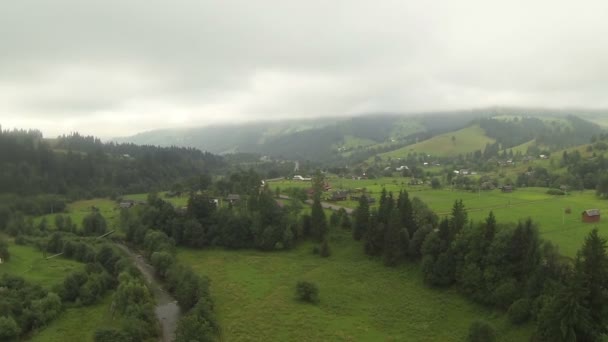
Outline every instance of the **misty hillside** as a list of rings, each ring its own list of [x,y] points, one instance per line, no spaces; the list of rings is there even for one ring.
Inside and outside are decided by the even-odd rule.
[[[291,160],[343,161],[358,162],[379,154],[398,155],[411,152],[437,153],[436,149],[443,146],[440,135],[449,138],[453,135],[461,137],[459,141],[470,140],[470,147],[459,152],[465,153],[484,148],[488,142],[498,142],[502,148],[510,148],[535,140],[549,146],[562,148],[586,143],[592,134],[599,132],[600,126],[571,114],[589,115],[585,112],[576,113],[538,109],[493,108],[482,110],[405,115],[387,114],[369,115],[343,119],[289,120],[274,122],[250,123],[149,131],[129,137],[116,139],[116,141],[150,145],[192,147],[218,154],[235,153],[253,153]],[[470,136],[473,132],[481,137]]]

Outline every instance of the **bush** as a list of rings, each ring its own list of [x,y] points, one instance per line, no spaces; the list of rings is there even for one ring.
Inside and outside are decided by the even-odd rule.
[[[565,192],[559,189],[549,189],[546,193],[550,195],[565,195]]]
[[[496,335],[493,326],[488,323],[484,321],[474,321],[471,325],[469,329],[468,337],[468,341],[473,342],[492,342],[496,340]]]
[[[12,317],[0,316],[0,340],[9,340],[16,337],[20,334],[20,329],[15,321]]]
[[[319,299],[318,296],[319,291],[317,286],[314,283],[306,281],[299,281],[296,286],[296,295],[299,300],[311,303],[317,303]]]
[[[509,307],[508,312],[508,317],[512,324],[520,324],[524,323],[529,319],[530,315],[530,304],[529,300],[523,298],[516,301]]]

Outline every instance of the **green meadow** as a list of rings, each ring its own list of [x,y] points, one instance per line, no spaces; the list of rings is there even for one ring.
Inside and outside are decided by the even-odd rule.
[[[47,260],[43,258],[42,252],[31,246],[19,245],[9,242],[9,250],[11,257],[10,261],[0,264],[0,274],[7,273],[12,275],[19,276],[30,282],[41,285],[45,288],[50,289],[54,286],[62,283],[65,276],[71,272],[83,269],[84,265],[75,261],[63,258],[61,256],[53,258]]]
[[[437,213],[441,216],[449,215],[455,200],[462,199],[469,213],[469,219],[478,222],[486,218],[490,211],[494,212],[498,221],[504,223],[524,220],[530,217],[537,223],[542,238],[549,240],[558,245],[562,254],[573,258],[582,244],[586,235],[595,227],[599,228],[601,234],[608,238],[608,217],[595,224],[583,223],[580,218],[583,210],[596,208],[608,216],[608,201],[599,199],[595,195],[594,190],[572,192],[564,196],[547,195],[547,188],[519,188],[511,193],[503,193],[499,190],[474,192],[445,189],[432,190],[427,186],[414,186],[406,185],[408,178],[381,178],[370,180],[357,180],[333,178],[329,178],[329,182],[336,189],[364,189],[378,200],[382,187],[396,194],[402,189],[406,189],[411,197],[418,197]],[[310,187],[310,182],[304,182],[284,180],[270,183],[271,188]],[[337,203],[343,206],[353,208],[357,206],[357,202],[348,200]],[[570,208],[571,213],[567,214],[565,208]]]
[[[364,254],[362,244],[353,240],[349,232],[335,231],[329,236],[332,255],[326,259],[312,253],[313,243],[303,243],[293,251],[267,253],[253,250],[233,251],[219,249],[203,250],[179,249],[178,258],[211,279],[211,289],[222,333],[222,340],[231,341],[464,341],[470,324],[476,319],[486,319],[496,327],[500,341],[523,341],[528,339],[533,328],[529,326],[517,327],[508,323],[504,315],[474,304],[452,289],[432,289],[423,284],[418,264],[411,263],[395,268],[384,267],[379,259],[371,259]],[[320,293],[320,302],[316,305],[302,303],[295,300],[295,283],[301,279],[317,283]]]
[[[91,306],[81,307],[71,307],[66,309],[58,318],[54,320],[47,326],[31,337],[31,341],[40,342],[88,341],[93,341],[94,333],[97,329],[106,328],[119,327],[121,322],[113,318],[110,310],[112,299],[112,295],[108,294],[98,303]]]
[[[437,156],[454,156],[465,153],[473,152],[477,150],[483,150],[487,143],[493,143],[494,139],[487,137],[484,130],[478,126],[471,126],[457,131],[445,133],[431,138],[427,140],[392,151],[380,154],[381,159],[393,158],[391,159],[404,158],[410,153],[426,153]]]

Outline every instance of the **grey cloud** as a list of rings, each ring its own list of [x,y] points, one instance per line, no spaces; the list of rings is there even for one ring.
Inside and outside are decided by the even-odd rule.
[[[0,2],[0,121],[3,125],[36,126],[53,135],[69,129],[108,137],[160,127],[288,117],[336,116],[379,111],[404,112],[469,108],[492,105],[568,106],[607,107],[608,73],[608,44],[603,43],[608,33],[606,1],[440,1],[436,2],[412,1],[200,1],[120,0],[98,1],[61,0],[49,1],[20,0]]]

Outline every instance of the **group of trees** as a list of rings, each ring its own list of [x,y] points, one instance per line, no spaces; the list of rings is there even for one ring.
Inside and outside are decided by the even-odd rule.
[[[22,334],[43,326],[58,316],[63,308],[61,300],[58,295],[45,289],[38,285],[31,284],[20,277],[9,275],[5,273],[0,278],[0,288],[2,288],[2,296],[0,296],[0,340],[11,340],[15,339]]]
[[[50,291],[29,283],[19,277],[4,274],[0,281],[0,286],[3,290],[0,300],[0,339],[11,339],[28,333],[47,324],[59,315],[65,306],[85,306],[97,303],[111,290],[115,290],[113,305],[114,314],[122,323],[119,328],[108,331],[98,331],[95,336],[97,341],[120,341],[143,340],[156,337],[158,332],[154,309],[153,300],[138,270],[112,245],[101,241],[75,235],[70,232],[57,231],[51,234],[27,237],[44,252],[63,253],[63,257],[78,260],[85,264],[84,268],[67,274],[62,283],[54,286]]]
[[[180,342],[197,341],[214,341],[219,328],[213,312],[213,304],[209,291],[209,280],[196,274],[190,267],[177,262],[175,255],[175,249],[176,241],[159,228],[161,223],[162,212],[169,213],[169,206],[174,215],[179,215],[169,204],[151,195],[147,208],[140,211],[133,211],[123,210],[120,219],[120,225],[126,232],[128,241],[137,245],[145,252],[145,256],[149,259],[160,279],[164,281],[169,292],[173,294],[181,307],[186,314],[180,319],[176,332],[176,341]],[[205,204],[203,208],[199,208],[198,213],[213,207],[207,205],[208,201],[199,204]],[[152,215],[150,210],[155,210],[156,215]],[[202,229],[199,223],[195,229]],[[200,219],[207,219],[206,214]],[[197,205],[191,202],[192,207]],[[174,220],[177,216],[170,219]]]
[[[381,255],[386,265],[392,266],[406,257],[412,260],[420,260],[423,275],[426,282],[434,286],[456,286],[465,295],[475,301],[505,311],[513,324],[520,324],[533,319],[537,323],[536,339],[544,341],[569,341],[573,340],[598,341],[608,330],[608,323],[605,313],[608,308],[608,256],[606,252],[606,240],[600,237],[596,228],[591,232],[574,262],[560,256],[556,247],[540,238],[537,228],[530,219],[515,225],[498,223],[491,212],[485,221],[477,224],[469,221],[463,201],[456,201],[450,216],[438,221],[428,220],[426,225],[420,225],[416,219],[416,211],[403,193],[396,202],[390,194],[383,194],[379,209],[370,211],[365,202],[361,202],[356,212],[353,234],[355,239],[364,239],[366,253],[374,255]],[[484,335],[480,328],[476,335]]]
[[[436,215],[423,203],[417,199],[410,200],[407,191],[401,191],[395,200],[392,193],[388,193],[383,188],[379,202],[379,208],[370,210],[367,200],[362,196],[354,215],[353,236],[355,240],[364,240],[365,252],[370,255],[382,256],[385,264],[390,266],[394,266],[403,261],[409,256],[415,257],[419,255],[422,241],[432,228],[437,219]]]
[[[210,172],[225,166],[222,158],[199,150],[173,147],[165,148],[127,144],[104,143],[92,137],[85,137],[75,134],[60,137],[52,143],[44,139],[39,131],[0,131],[0,188],[3,192],[21,195],[58,194],[74,199],[93,196],[111,196],[127,192],[145,192],[152,188],[168,188],[176,181],[190,178],[205,171]]]
[[[218,206],[214,201],[215,197],[208,193],[190,195],[187,207],[183,210],[174,208],[171,204],[153,195],[148,198],[148,205],[132,209],[131,211],[142,211],[139,215],[142,219],[131,222],[126,221],[122,227],[128,240],[138,244],[143,244],[148,227],[155,227],[174,240],[175,244],[198,248],[208,246],[221,246],[234,249],[241,248],[255,248],[263,250],[278,250],[293,248],[297,241],[310,237],[322,242],[327,231],[327,224],[324,212],[317,200],[310,215],[300,215],[302,205],[300,200],[295,198],[290,199],[283,205],[279,205],[272,192],[267,187],[262,186],[259,177],[252,181],[250,172],[240,172],[240,174],[232,175],[221,181],[227,188],[240,190],[240,199],[230,204]]]

